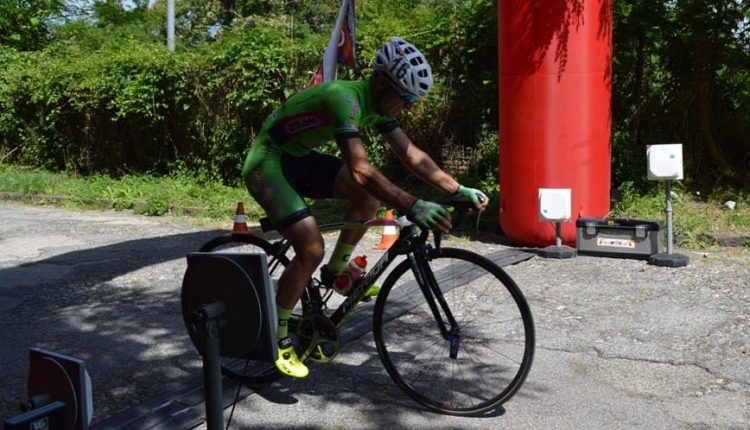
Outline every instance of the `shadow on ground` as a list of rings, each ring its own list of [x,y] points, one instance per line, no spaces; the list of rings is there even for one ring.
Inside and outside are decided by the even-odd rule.
[[[94,387],[95,421],[143,401],[161,392],[169,390],[200,374],[200,360],[189,340],[183,324],[180,306],[180,292],[186,253],[196,251],[205,241],[225,231],[214,230],[130,240],[94,248],[74,251],[0,270],[0,292],[7,306],[0,315],[0,363],[3,382],[0,394],[0,418],[18,413],[17,405],[26,398],[26,380],[28,369],[28,348],[38,347],[86,359]]]

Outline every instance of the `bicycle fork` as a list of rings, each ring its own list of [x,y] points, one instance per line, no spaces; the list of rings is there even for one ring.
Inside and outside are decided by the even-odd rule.
[[[409,256],[415,278],[430,309],[443,339],[448,343],[449,349],[449,357],[452,359],[457,359],[461,340],[460,328],[454,317],[430,266],[426,253],[422,252],[417,256],[411,255]]]

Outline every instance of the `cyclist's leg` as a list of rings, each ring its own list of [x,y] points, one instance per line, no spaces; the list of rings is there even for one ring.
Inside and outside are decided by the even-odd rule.
[[[314,271],[322,261],[324,254],[324,243],[314,217],[308,216],[285,228],[281,232],[293,247],[295,254],[289,265],[278,281],[279,289],[277,296],[277,304],[290,309],[295,305],[301,296]]]
[[[373,219],[380,205],[380,201],[360,185],[353,180],[346,165],[342,165],[336,177],[334,185],[334,196],[349,201],[349,206],[344,215],[344,221]],[[335,247],[326,266],[329,273],[337,274],[346,267],[354,249],[366,232],[366,228],[342,230],[340,234]],[[379,288],[374,285],[366,292],[366,297],[372,297],[378,294]]]
[[[280,371],[290,376],[297,377],[305,377],[308,373],[307,367],[299,360],[286,330],[291,311],[301,296],[313,273],[322,260],[324,253],[324,243],[317,226],[315,219],[310,215],[279,231],[288,239],[296,254],[280,278],[278,283],[277,302],[279,318],[279,330],[277,334],[279,341],[279,357],[276,364]]]
[[[307,283],[323,256],[323,242],[316,223],[303,199],[287,179],[281,162],[284,156],[277,146],[266,137],[261,134],[253,145],[243,167],[243,179],[250,193],[264,209],[275,226],[289,241],[295,251],[295,256],[279,279],[277,295],[277,314],[279,318],[277,336],[279,340],[279,357],[276,364],[281,372],[294,377],[305,377],[309,371],[298,359],[287,333],[288,321],[292,310],[302,294]]]
[[[334,197],[349,201],[349,206],[344,215],[343,221],[370,219],[374,217],[380,205],[380,201],[369,193],[365,188],[355,182],[352,178],[346,165],[342,165],[337,174],[334,184]],[[366,232],[366,228],[360,228],[358,229],[351,229],[342,231],[338,242],[356,246]]]
[[[344,216],[344,220],[370,219],[374,216],[379,206],[379,201],[369,194],[365,189],[354,182],[343,161],[337,157],[313,151],[302,157],[295,157],[288,155],[282,156],[283,173],[288,180],[301,196],[318,199],[336,198],[350,201],[350,206]],[[324,273],[323,281],[328,284],[334,281],[332,275],[339,273],[347,264],[352,251],[363,235],[366,229],[344,230],[326,266],[330,269],[327,278]]]

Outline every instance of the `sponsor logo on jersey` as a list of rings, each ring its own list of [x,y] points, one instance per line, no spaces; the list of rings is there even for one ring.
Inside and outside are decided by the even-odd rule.
[[[280,126],[285,138],[292,138],[307,131],[314,129],[330,122],[327,114],[322,111],[314,111],[310,112],[305,112],[282,119],[278,126]]]
[[[284,124],[285,130],[288,134],[294,135],[319,126],[323,124],[318,117],[314,116],[305,116],[300,118],[296,118],[287,122]]]

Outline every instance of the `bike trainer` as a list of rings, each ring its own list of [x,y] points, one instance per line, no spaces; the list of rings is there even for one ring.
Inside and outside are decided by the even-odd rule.
[[[223,429],[221,373],[220,357],[235,358],[272,362],[278,357],[274,329],[276,322],[274,292],[268,272],[266,254],[225,253],[189,253],[187,257],[188,266],[184,277],[182,291],[182,306],[183,316],[190,338],[203,359],[203,369],[207,426],[209,430]]]
[[[29,352],[29,370],[27,382],[28,401],[21,405],[22,413],[4,420],[4,430],[88,430],[93,414],[92,386],[84,361],[78,358],[57,353],[38,348],[32,348]]]

